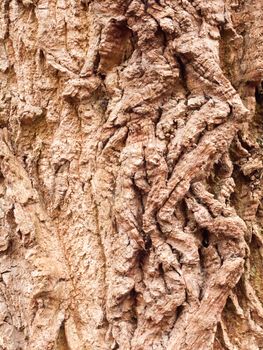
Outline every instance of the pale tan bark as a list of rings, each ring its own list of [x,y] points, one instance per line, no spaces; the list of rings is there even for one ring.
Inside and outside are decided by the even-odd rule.
[[[181,350],[254,350],[263,348],[262,203],[262,140],[263,93],[261,83],[263,76],[263,0],[217,0],[130,0],[2,0],[0,20],[0,170],[0,224],[0,349],[59,350],[103,349],[140,350],[156,349]]]

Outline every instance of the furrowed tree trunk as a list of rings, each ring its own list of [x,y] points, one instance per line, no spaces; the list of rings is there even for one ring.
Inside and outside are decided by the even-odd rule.
[[[263,350],[263,271],[262,200],[263,94],[263,0],[257,0],[93,0],[1,0],[0,31],[0,221],[0,349],[7,350],[80,350],[84,349],[159,350]]]

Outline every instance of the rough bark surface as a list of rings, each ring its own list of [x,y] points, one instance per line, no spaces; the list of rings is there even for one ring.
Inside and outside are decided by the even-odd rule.
[[[263,349],[263,273],[262,200],[263,94],[263,0],[93,0],[0,0],[0,221],[0,349],[59,350],[104,349],[139,350],[252,350]]]

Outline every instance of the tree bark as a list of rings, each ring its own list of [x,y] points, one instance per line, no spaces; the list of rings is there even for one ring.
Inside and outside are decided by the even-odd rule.
[[[262,180],[263,52],[263,2],[259,0],[103,0],[2,0],[0,18],[0,221],[0,349],[59,350],[103,349],[138,350],[252,350],[263,349],[263,293]]]

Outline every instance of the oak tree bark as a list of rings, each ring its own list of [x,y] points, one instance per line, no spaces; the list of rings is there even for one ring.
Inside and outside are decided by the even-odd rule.
[[[262,186],[263,46],[263,0],[1,0],[0,29],[0,221],[0,349],[59,350],[103,349],[140,350],[156,349],[179,350],[254,350],[263,348],[263,287]]]

